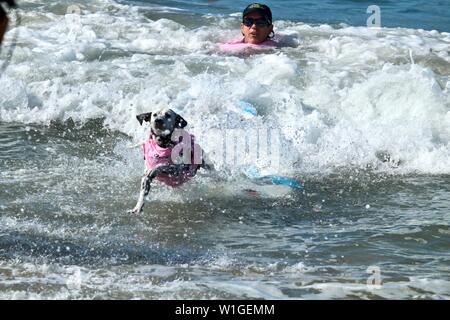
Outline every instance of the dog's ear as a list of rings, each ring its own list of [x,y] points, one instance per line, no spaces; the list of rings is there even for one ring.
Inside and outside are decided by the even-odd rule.
[[[152,113],[150,112],[148,113],[143,113],[136,116],[136,117],[139,122],[141,126],[144,121],[146,122],[149,122],[151,118]]]
[[[176,116],[175,126],[179,128],[183,128],[187,126],[188,123],[187,122],[184,118],[179,115]]]

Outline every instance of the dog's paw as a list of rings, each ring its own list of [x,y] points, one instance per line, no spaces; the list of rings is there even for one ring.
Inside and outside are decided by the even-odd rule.
[[[132,209],[127,211],[127,213],[135,214],[139,214],[142,210],[142,208],[136,207]]]

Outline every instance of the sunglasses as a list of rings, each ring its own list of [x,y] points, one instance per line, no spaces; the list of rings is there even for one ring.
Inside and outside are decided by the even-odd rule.
[[[268,20],[264,18],[252,19],[254,18],[244,18],[243,20],[243,24],[248,27],[250,27],[254,24],[257,26],[265,26],[270,24]]]

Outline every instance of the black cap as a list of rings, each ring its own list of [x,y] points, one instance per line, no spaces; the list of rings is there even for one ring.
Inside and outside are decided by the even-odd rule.
[[[244,17],[249,14],[255,12],[262,14],[269,22],[271,25],[272,21],[272,13],[269,7],[266,5],[258,3],[253,3],[249,5],[248,5],[243,12],[243,17]]]

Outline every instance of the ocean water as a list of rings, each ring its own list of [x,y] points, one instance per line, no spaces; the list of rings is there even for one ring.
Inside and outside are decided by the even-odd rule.
[[[274,20],[284,20],[320,24],[339,24],[343,23],[355,26],[366,26],[368,17],[374,12],[367,13],[368,6],[377,5],[380,9],[381,25],[385,27],[398,28],[396,27],[432,30],[450,32],[450,0],[442,0],[427,1],[421,0],[343,0],[320,0],[316,1],[306,0],[269,0],[258,2],[266,4],[271,8]],[[158,1],[150,0],[131,1],[123,0],[122,3],[132,3],[157,7],[162,6],[191,14],[230,14],[240,12],[252,1],[238,0],[199,0],[195,1],[187,0],[162,0]]]
[[[422,1],[314,1],[269,1],[274,13],[277,49],[222,53],[217,44],[239,36],[240,12],[246,3],[241,1],[125,1],[97,0],[79,1],[76,8],[72,1],[20,1],[21,25],[12,27],[5,39],[0,62],[10,62],[0,78],[0,299],[15,299],[445,299],[450,299],[450,29],[448,25],[448,1],[436,1],[432,6]],[[144,165],[141,150],[128,148],[148,133],[135,119],[136,114],[168,106],[181,113],[218,170],[213,176],[203,172],[177,190],[155,183],[142,214],[134,215],[125,212],[134,206]],[[223,162],[214,147],[221,141],[217,129],[237,130],[245,137],[259,128],[277,128],[281,144],[281,166],[253,163],[260,171],[299,179],[305,187],[279,193],[256,196],[243,192],[243,188],[261,187],[244,175],[242,166]],[[381,6],[382,28],[367,28],[365,8],[372,3]],[[238,109],[242,100],[253,105],[259,116],[252,117]],[[6,52],[15,46],[10,61]]]

